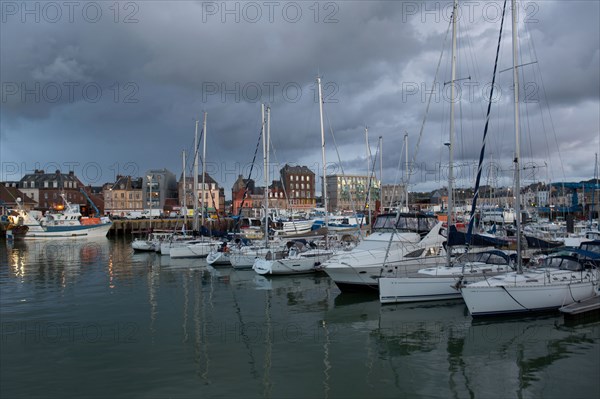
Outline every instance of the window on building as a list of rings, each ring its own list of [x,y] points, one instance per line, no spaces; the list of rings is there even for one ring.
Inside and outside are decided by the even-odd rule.
[[[58,188],[58,182],[56,181],[53,182],[53,187],[56,188]]]
[[[301,177],[301,181],[304,181],[305,176],[303,174]]]

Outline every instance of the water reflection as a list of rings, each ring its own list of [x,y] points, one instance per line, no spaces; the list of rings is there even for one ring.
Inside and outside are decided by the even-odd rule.
[[[556,382],[549,376],[570,373],[575,379],[579,372],[569,369],[563,370],[575,353],[585,357],[587,351],[598,352],[600,322],[572,327],[565,325],[561,316],[549,315],[532,318],[495,319],[480,321],[468,317],[464,304],[456,301],[442,304],[403,304],[395,306],[381,306],[379,325],[373,332],[380,349],[380,355],[389,359],[392,372],[396,375],[398,387],[406,380],[408,375],[418,381],[422,374],[448,380],[441,385],[447,386],[449,396],[457,398],[479,396],[477,392],[485,392],[484,383],[495,381],[495,394],[501,397],[516,396],[544,396],[549,390],[548,385]],[[430,368],[417,373],[412,370],[420,370],[424,362],[430,363]],[[429,395],[435,392],[425,388],[421,393]],[[446,352],[445,362],[437,355]],[[598,384],[587,382],[592,390]],[[597,359],[592,366],[598,368]]]
[[[55,283],[63,287],[76,280],[78,276],[88,268],[99,262],[106,261],[111,256],[109,241],[105,239],[81,239],[70,241],[42,240],[30,241],[19,240],[15,241],[7,241],[3,243],[6,249],[8,270],[8,277],[18,278],[21,282],[34,281],[38,283]]]
[[[342,294],[326,275],[264,277],[250,271],[209,267],[203,259],[174,260],[151,253],[133,255],[128,242],[106,240],[97,245],[77,242],[60,254],[53,243],[21,243],[1,251],[2,321],[10,328],[2,338],[14,344],[10,352],[3,351],[3,369],[11,372],[0,376],[7,397],[19,391],[42,397],[43,387],[74,379],[83,364],[97,375],[113,380],[109,388],[98,378],[85,380],[74,393],[104,392],[106,397],[128,396],[184,397],[197,395],[215,397],[447,397],[544,397],[587,392],[591,397],[600,392],[597,380],[590,378],[599,371],[600,321],[568,325],[558,316],[500,320],[472,320],[461,301],[381,306],[376,296],[361,294]],[[19,320],[28,319],[43,326],[50,313],[56,323],[98,326],[106,334],[93,344],[81,338],[74,344],[66,334],[58,342],[54,337],[42,338],[27,335],[30,324],[21,329]],[[50,373],[49,363],[79,358]],[[134,327],[133,340],[125,340],[123,326]],[[20,306],[20,299],[36,298],[35,305]],[[40,380],[39,389],[17,381]],[[14,372],[6,363],[27,365]],[[579,382],[576,389],[563,383],[570,380]]]

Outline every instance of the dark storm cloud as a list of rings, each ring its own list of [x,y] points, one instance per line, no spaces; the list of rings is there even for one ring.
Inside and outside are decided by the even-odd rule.
[[[347,173],[363,173],[366,164],[364,126],[369,126],[372,151],[376,151],[378,135],[384,140],[384,180],[394,180],[405,133],[409,133],[410,159],[413,154],[442,44],[449,24],[448,2],[352,2],[313,3],[275,2],[273,7],[257,2],[122,2],[115,11],[114,3],[80,3],[71,17],[63,6],[61,19],[41,3],[37,22],[35,13],[23,13],[21,2],[3,2],[0,68],[2,84],[1,152],[3,164],[19,165],[24,174],[36,163],[99,162],[108,182],[117,166],[135,164],[140,175],[150,167],[167,167],[179,175],[183,148],[191,152],[195,121],[208,111],[208,161],[217,180],[228,188],[240,173],[247,173],[260,129],[260,102],[268,103],[272,109],[273,162],[307,164],[317,172],[321,164],[316,74],[322,74],[328,162],[338,163],[329,130],[330,123]],[[543,2],[522,2],[521,39],[533,36],[535,47],[521,46],[521,62],[539,61],[535,66],[523,67],[522,80],[538,84],[528,92],[538,100],[523,107],[524,150],[530,158],[553,164],[552,178],[584,177],[598,149],[599,59],[598,4],[594,2]],[[472,76],[461,84],[464,88],[457,110],[456,159],[463,163],[477,161],[487,102],[484,85],[490,81],[499,24],[493,14],[502,3],[470,2],[470,14],[465,12],[459,26],[458,77]],[[414,182],[432,186],[444,185],[443,179],[427,176],[447,160],[449,99],[443,83],[449,80],[449,43],[447,39],[438,83],[416,160],[426,172],[414,176]],[[494,106],[488,149],[509,168],[514,146],[510,72],[504,72],[498,81],[502,95]],[[509,27],[502,49],[501,68],[511,67],[510,31]],[[95,7],[102,9],[98,19]]]

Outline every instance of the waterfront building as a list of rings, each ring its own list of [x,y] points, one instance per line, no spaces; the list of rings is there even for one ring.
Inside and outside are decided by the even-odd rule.
[[[193,195],[193,177],[186,176],[185,186],[183,181],[183,177],[181,177],[178,183],[178,190],[179,206],[183,208],[184,189],[185,191],[186,206],[189,210],[194,208],[194,198],[198,200],[197,208],[200,209],[202,204],[202,196],[204,192],[204,204],[205,208],[208,213],[216,213],[223,214],[225,205],[224,190],[208,173],[204,173],[204,189],[202,186],[202,175],[198,175],[198,191],[194,197]]]
[[[316,207],[315,184],[315,174],[307,166],[291,166],[287,164],[280,170],[280,176],[282,185],[287,201],[288,207],[297,210],[309,210]]]
[[[406,197],[408,194],[405,185],[399,184],[387,185],[382,185],[381,190],[381,194],[382,208],[386,210],[390,208],[402,207],[406,205]]]
[[[57,169],[54,173],[45,173],[44,170],[35,170],[34,173],[24,175],[19,182],[18,189],[30,198],[37,202],[36,209],[44,211],[64,205],[61,195],[65,195],[66,200],[74,204],[79,204],[82,209],[82,214],[87,214],[89,203],[84,193],[80,190],[85,189],[88,196],[90,192],[73,172],[72,170],[66,174]],[[95,204],[97,206],[102,204]]]
[[[17,207],[22,206],[26,211],[31,210],[35,208],[38,203],[22,192],[14,185],[9,183],[9,184],[3,183],[5,184],[0,184],[0,215],[4,215],[8,213],[9,210],[19,208]],[[16,199],[20,199],[19,203]]]
[[[242,175],[239,175],[237,179],[234,183],[232,187],[232,214],[237,216],[240,212],[240,208],[243,207],[242,214],[246,216],[249,215],[252,208],[252,201],[251,197],[254,193],[255,189],[255,183],[253,179],[244,179]],[[244,195],[246,192],[246,197],[244,200]]]
[[[272,209],[276,208],[279,209],[288,209],[288,204],[287,199],[285,193],[285,189],[281,180],[273,180],[271,185],[269,187],[269,208]]]
[[[150,169],[142,176],[143,201],[144,209],[163,209],[167,198],[177,198],[177,180],[175,174],[164,168],[162,169]]]
[[[375,205],[379,198],[380,180],[372,179],[371,183],[368,176],[360,175],[341,175],[335,174],[327,176],[327,185],[328,205],[329,211],[345,211],[349,210],[358,211],[362,211],[366,208],[370,208],[375,210]],[[367,194],[370,182],[370,198],[369,206],[366,207]]]
[[[142,211],[144,208],[143,197],[143,180],[141,177],[135,178],[128,176],[118,175],[115,183],[108,183],[103,186],[103,193],[105,209],[106,214],[122,217],[132,211]]]

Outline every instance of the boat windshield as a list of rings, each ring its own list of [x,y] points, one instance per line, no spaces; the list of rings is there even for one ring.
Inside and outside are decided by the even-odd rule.
[[[489,264],[500,265],[504,265],[508,264],[508,257],[503,256],[503,254],[496,252],[479,252],[475,253],[467,253],[461,256],[459,261],[465,263],[472,262]]]
[[[557,268],[563,270],[577,271],[582,270],[582,266],[576,258],[568,256],[552,256],[548,257],[542,261],[542,266],[550,268]]]
[[[398,220],[396,227],[399,230],[404,231],[408,231],[420,233],[426,233],[430,231],[437,223],[437,218],[429,216],[413,214],[409,214],[403,215],[401,214]]]
[[[590,242],[584,242],[580,244],[580,249],[587,251],[596,253],[600,253],[600,242],[598,241],[592,241]]]
[[[396,216],[395,214],[384,214],[377,217],[373,226],[373,230],[388,229],[393,229],[395,224]]]

